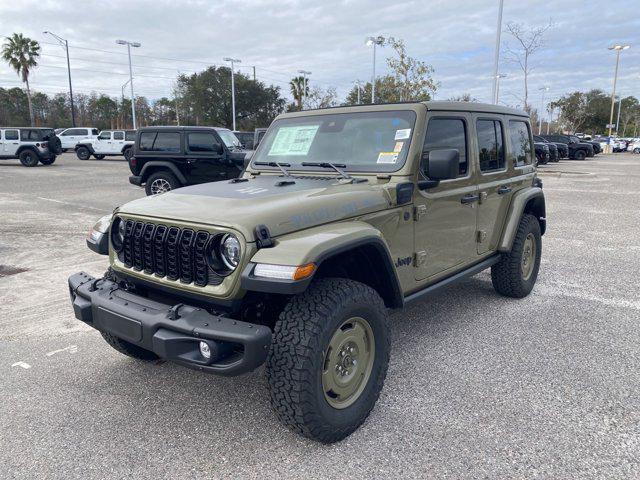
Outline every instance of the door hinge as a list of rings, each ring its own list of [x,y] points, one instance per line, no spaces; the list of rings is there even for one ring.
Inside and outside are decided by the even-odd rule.
[[[427,255],[426,251],[419,251],[414,254],[414,265],[415,267],[419,267],[423,265],[426,261]]]
[[[477,230],[477,243],[482,243],[486,240],[487,236],[487,232],[483,230],[479,230],[478,232]]]
[[[422,204],[414,207],[414,221],[419,221],[423,216],[427,214],[427,209],[426,205]]]

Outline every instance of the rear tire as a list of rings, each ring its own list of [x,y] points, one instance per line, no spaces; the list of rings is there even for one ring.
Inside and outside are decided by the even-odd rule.
[[[266,364],[266,371],[272,407],[280,421],[295,432],[323,443],[332,443],[343,439],[352,433],[364,422],[378,399],[386,376],[390,353],[390,337],[386,308],[378,293],[369,286],[348,279],[324,278],[314,283],[303,293],[292,298],[282,312],[275,326],[273,340]]]
[[[514,298],[523,298],[531,292],[535,284],[538,274],[540,264],[542,243],[540,225],[538,219],[532,215],[526,213],[521,219],[511,251],[502,255],[502,259],[491,267],[491,275],[493,287],[499,294]]]
[[[57,157],[54,155],[46,159],[41,158],[40,160],[39,160],[41,164],[46,165],[50,165],[54,163]]]
[[[100,331],[101,335],[110,346],[119,352],[130,357],[140,360],[147,361],[152,361],[160,359],[155,353],[137,346],[129,342],[123,340],[107,332]]]
[[[123,155],[128,162],[133,155],[133,150],[130,146],[130,148],[126,148],[123,152]]]
[[[38,155],[32,150],[28,149],[22,151],[19,156],[19,159],[22,165],[26,167],[34,167],[38,165],[39,159]]]
[[[164,193],[180,187],[181,185],[177,178],[171,172],[165,171],[159,171],[149,176],[145,184],[145,191],[148,196]]]
[[[81,160],[87,160],[91,157],[91,153],[87,147],[78,147],[76,151],[77,158]]]
[[[105,155],[101,154],[95,154],[93,155],[95,159],[100,160],[104,159],[105,157]]]

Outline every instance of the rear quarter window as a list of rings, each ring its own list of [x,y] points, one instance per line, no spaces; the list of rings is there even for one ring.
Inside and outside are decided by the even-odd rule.
[[[510,156],[515,166],[519,166],[530,165],[532,162],[532,151],[531,136],[529,126],[526,122],[523,121],[509,120],[509,137],[511,149]]]
[[[168,152],[172,153],[181,151],[180,140],[180,133],[176,132],[143,132],[140,136],[139,149],[143,151]]]

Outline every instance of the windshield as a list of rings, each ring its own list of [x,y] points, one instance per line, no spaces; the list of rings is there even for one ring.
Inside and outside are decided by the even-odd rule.
[[[241,143],[235,135],[234,133],[229,130],[217,130],[217,132],[226,146],[231,149],[236,148],[242,148]]]
[[[260,162],[276,162],[290,165],[292,169],[307,169],[301,165],[306,162],[332,163],[342,165],[348,171],[396,171],[405,163],[416,116],[412,110],[397,111],[345,113],[286,118],[275,121],[269,129],[253,159],[253,163]]]

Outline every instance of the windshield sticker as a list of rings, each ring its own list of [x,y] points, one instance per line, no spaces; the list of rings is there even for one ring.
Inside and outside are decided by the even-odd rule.
[[[411,129],[400,129],[396,131],[394,140],[404,140],[409,138],[410,137]]]
[[[396,152],[380,152],[378,156],[377,163],[380,164],[395,164],[397,161],[399,154]]]
[[[319,125],[307,125],[305,126],[283,127],[279,129],[275,139],[267,156],[306,156],[315,137]]]
[[[401,152],[402,149],[404,145],[404,142],[402,141],[397,141],[394,148],[394,152]]]

